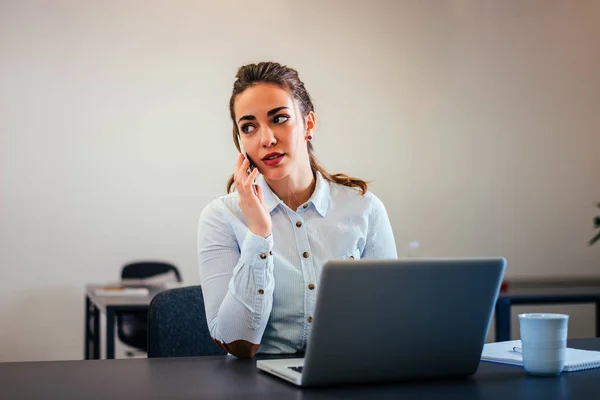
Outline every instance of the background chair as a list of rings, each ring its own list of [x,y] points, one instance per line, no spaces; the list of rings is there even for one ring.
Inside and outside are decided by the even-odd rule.
[[[223,355],[227,353],[216,345],[210,335],[206,318],[202,290],[200,286],[189,286],[185,287],[172,289],[161,292],[154,297],[150,303],[148,315],[148,357],[178,357]]]
[[[117,333],[119,340],[127,345],[147,353],[148,314],[144,311],[136,311],[134,312],[120,312],[116,313],[117,327]],[[141,283],[145,279],[152,278],[154,282],[159,281],[160,276],[164,275],[163,283],[176,281],[177,282],[182,282],[181,276],[178,270],[174,265],[163,262],[143,261],[145,262],[136,262],[125,265],[121,270],[121,281],[134,280]],[[133,356],[133,352],[127,352],[127,356]]]

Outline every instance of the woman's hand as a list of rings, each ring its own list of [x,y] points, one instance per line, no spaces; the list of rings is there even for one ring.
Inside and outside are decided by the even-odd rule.
[[[248,174],[249,162],[240,152],[236,165],[236,170],[234,176],[235,187],[238,192],[240,197],[239,204],[246,218],[250,231],[255,234],[266,238],[272,233],[272,221],[269,213],[264,206],[262,189],[257,185],[253,187],[254,180],[258,173],[257,167],[250,173]]]

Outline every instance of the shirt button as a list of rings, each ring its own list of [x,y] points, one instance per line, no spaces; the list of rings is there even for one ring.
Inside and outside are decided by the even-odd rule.
[[[308,206],[308,204],[304,204],[303,207],[305,210]]]
[[[307,319],[308,322],[311,323],[312,323],[312,319],[313,320],[311,316],[310,315]]]
[[[304,258],[307,258],[311,255],[307,252],[304,252],[303,255]]]
[[[273,255],[272,250],[271,252],[270,250],[269,255]]]
[[[261,296],[262,295],[264,294],[264,290],[263,289],[259,289],[258,292]]]
[[[308,285],[308,287],[310,290],[314,290],[315,289],[315,285],[311,283],[311,284]]]
[[[349,259],[354,259],[354,256],[350,256]]]
[[[267,256],[266,253],[261,253],[260,256],[261,259],[266,259]]]
[[[297,221],[296,224],[297,227],[301,227],[302,226],[302,222],[301,221]]]

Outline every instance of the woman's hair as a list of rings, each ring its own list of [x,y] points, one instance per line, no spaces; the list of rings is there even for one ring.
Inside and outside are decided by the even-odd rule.
[[[238,152],[240,149],[238,139],[239,131],[235,121],[234,108],[234,103],[237,96],[253,85],[260,83],[266,83],[275,85],[287,91],[298,104],[302,115],[306,116],[310,111],[314,111],[314,107],[309,94],[305,88],[304,84],[299,78],[297,71],[292,68],[285,66],[275,62],[261,62],[257,64],[250,64],[240,67],[237,72],[229,105],[230,113],[233,124],[233,140]],[[313,174],[318,170],[325,180],[354,188],[359,189],[363,195],[367,192],[367,182],[357,178],[351,177],[345,174],[330,174],[319,164],[314,154],[312,143],[309,141],[307,144],[310,163]],[[227,184],[227,193],[231,192],[235,186],[234,183],[234,176],[232,175]]]

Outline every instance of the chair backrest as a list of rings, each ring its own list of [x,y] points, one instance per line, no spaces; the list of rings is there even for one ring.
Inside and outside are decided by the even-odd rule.
[[[161,292],[154,297],[150,303],[148,317],[148,357],[178,357],[222,355],[226,354],[221,348],[216,345],[209,333],[205,312],[202,290],[200,286],[190,286],[172,289]]]
[[[121,275],[121,279],[140,279],[149,278],[157,275],[166,274],[170,272],[174,273],[178,282],[182,281],[179,270],[174,265],[165,262],[151,261],[143,261],[139,262],[133,262],[126,265],[122,268]]]

